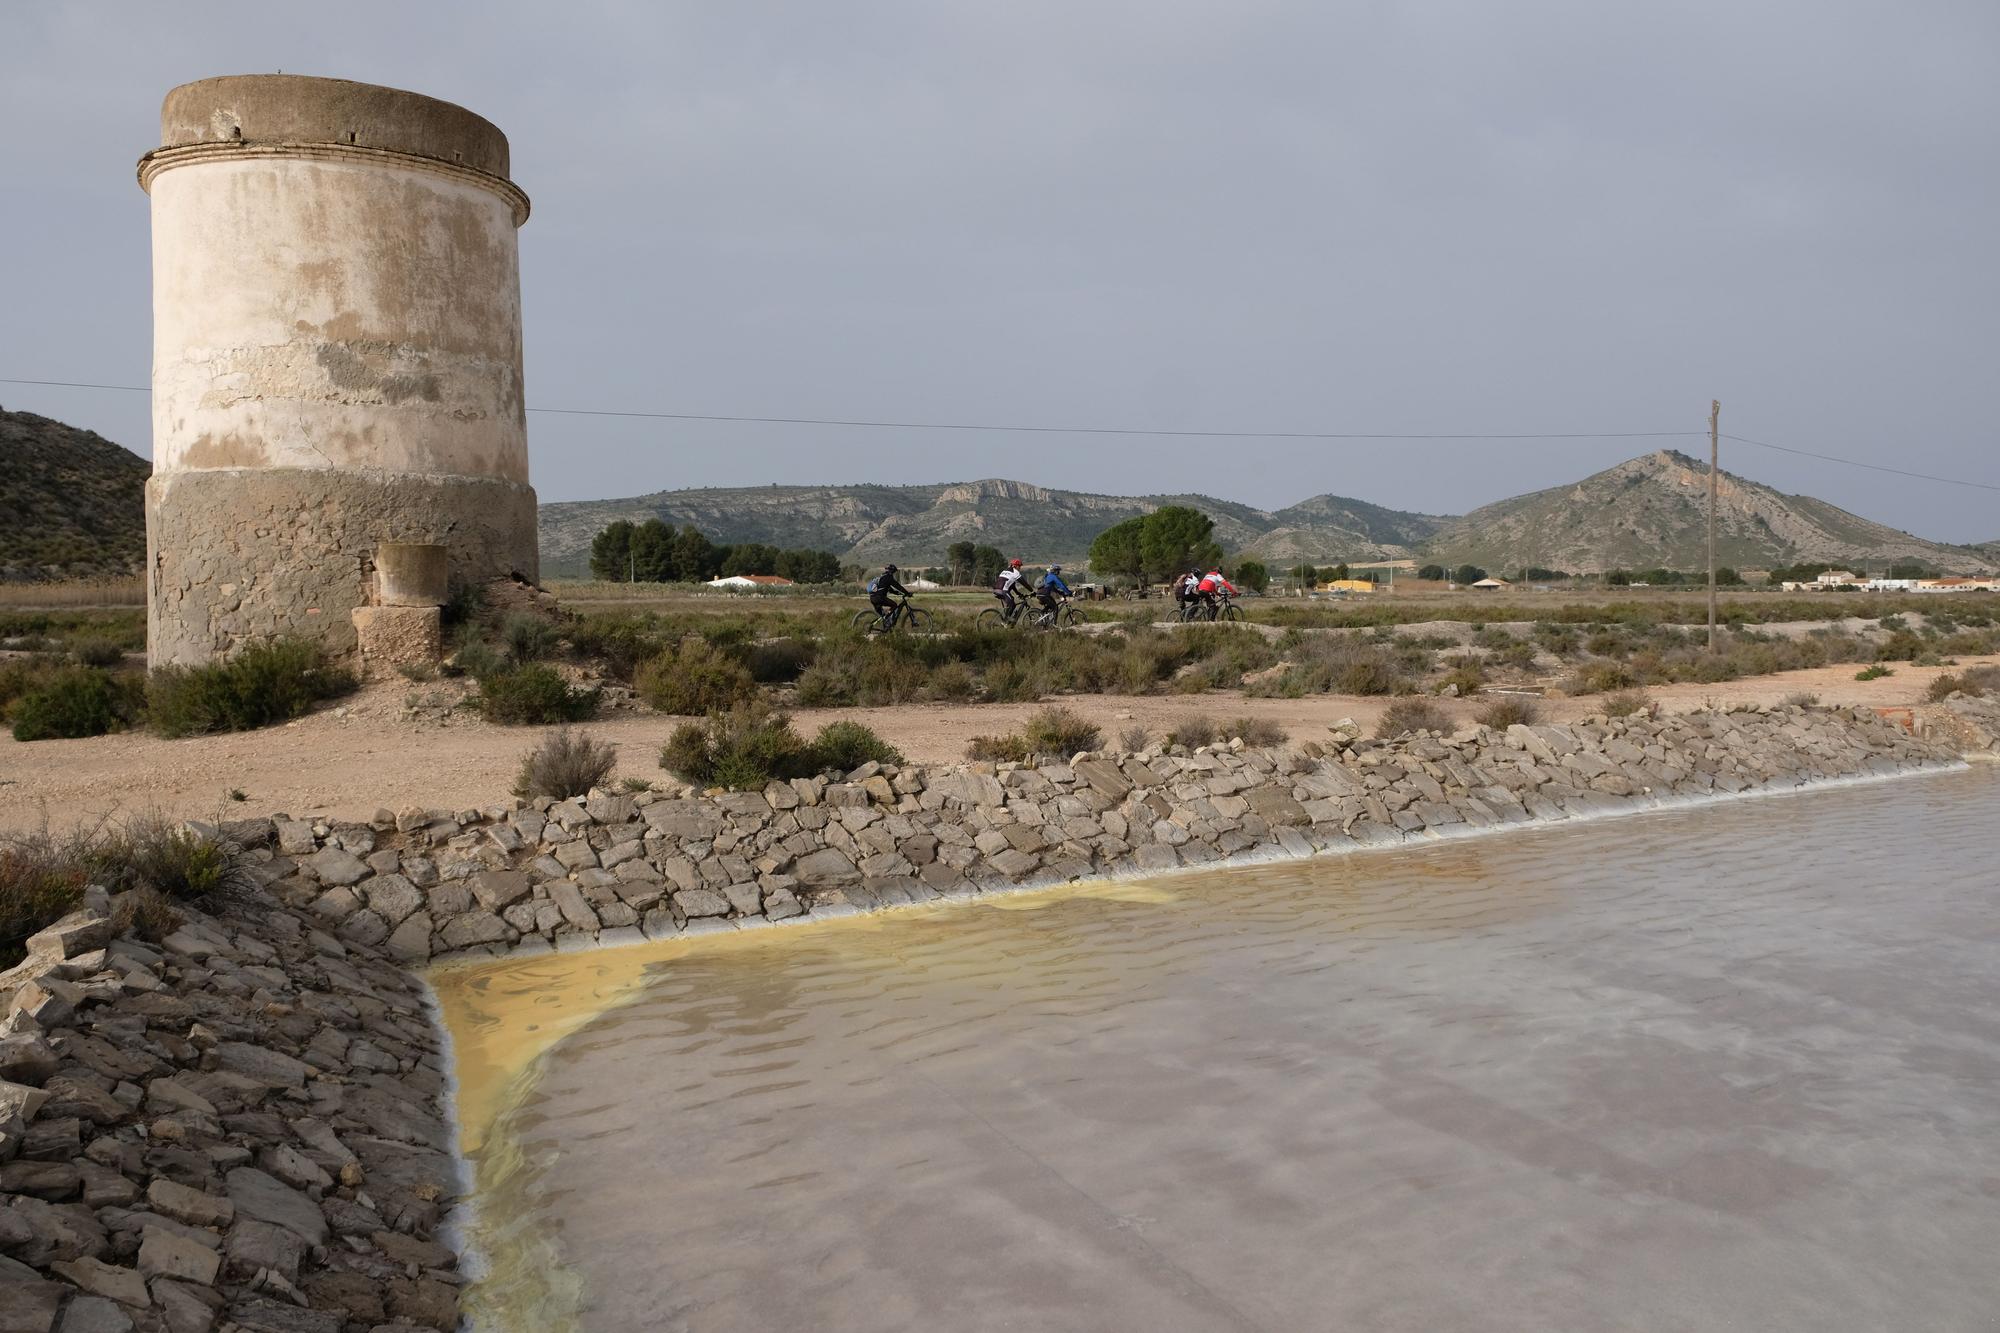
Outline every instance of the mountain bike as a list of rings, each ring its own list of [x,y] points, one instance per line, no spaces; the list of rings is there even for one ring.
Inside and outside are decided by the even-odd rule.
[[[1183,623],[1226,621],[1231,623],[1244,621],[1244,614],[1228,593],[1218,593],[1212,598],[1195,597],[1190,599],[1181,610],[1178,619]]]
[[[1072,629],[1084,623],[1084,616],[1070,604],[1070,598],[1059,596],[1055,608],[1037,611],[1031,622],[1035,629]]]
[[[980,629],[991,630],[1023,627],[1029,622],[1028,603],[1024,600],[1010,601],[1005,611],[998,607],[990,607],[983,610],[975,617],[975,626]]]
[[[851,627],[869,633],[886,633],[905,627],[913,631],[926,631],[931,625],[931,612],[911,606],[909,596],[892,603],[888,610],[878,613],[871,607],[857,612],[851,620]]]

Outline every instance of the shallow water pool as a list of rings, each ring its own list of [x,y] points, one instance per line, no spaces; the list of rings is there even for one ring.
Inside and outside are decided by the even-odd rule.
[[[936,1330],[1991,1328],[2000,1305],[2000,770],[1988,767],[1401,849],[1134,883],[998,897],[836,922],[444,973],[435,979],[457,1044],[467,1147],[480,1174],[476,1239],[492,1266],[469,1300],[490,1328]]]

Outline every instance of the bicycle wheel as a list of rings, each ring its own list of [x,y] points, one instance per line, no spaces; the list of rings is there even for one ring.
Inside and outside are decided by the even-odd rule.
[[[900,619],[902,624],[913,632],[928,632],[932,627],[932,616],[929,611],[913,607],[905,609]]]
[[[856,612],[850,621],[850,628],[856,630],[868,629],[879,626],[879,616],[873,610],[862,610]]]
[[[985,608],[975,618],[975,627],[980,630],[997,630],[1009,627],[1009,620],[996,608]]]
[[[1225,621],[1234,622],[1240,622],[1244,620],[1244,614],[1241,608],[1232,604],[1222,612],[1222,617]]]
[[[1072,607],[1064,607],[1056,616],[1056,627],[1065,629],[1074,628],[1084,623],[1084,619],[1080,613]]]

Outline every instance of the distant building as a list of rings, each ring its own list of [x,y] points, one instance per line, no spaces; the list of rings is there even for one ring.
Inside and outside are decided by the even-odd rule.
[[[1376,592],[1383,586],[1370,580],[1350,578],[1323,581],[1317,585],[1317,590],[1324,592]]]
[[[1508,581],[1489,577],[1477,581],[1469,585],[1472,589],[1490,592],[1513,586]]]
[[[794,586],[793,581],[785,578],[773,575],[739,575],[723,577],[708,581],[705,586],[716,588],[733,588],[738,589],[782,587]]]

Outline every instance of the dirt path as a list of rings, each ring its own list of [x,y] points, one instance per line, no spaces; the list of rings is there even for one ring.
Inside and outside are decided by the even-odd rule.
[[[106,815],[156,809],[178,817],[217,818],[283,811],[354,819],[409,805],[462,808],[505,800],[521,757],[547,729],[493,727],[469,718],[442,725],[406,721],[401,704],[410,687],[399,682],[373,687],[336,708],[266,731],[169,741],[141,733],[84,740],[18,743],[0,733],[0,831],[33,828],[45,819],[61,827]],[[1143,726],[1156,735],[1193,716],[1269,718],[1299,741],[1318,735],[1332,722],[1349,716],[1372,730],[1388,700],[1319,695],[1301,699],[1247,699],[1228,691],[1199,696],[1081,696],[1063,701],[1100,725],[1109,741],[1131,726]],[[1898,665],[1891,677],[1859,683],[1852,664],[1711,685],[1666,686],[1648,692],[1666,708],[1680,712],[1713,703],[1778,702],[1796,691],[1816,692],[1824,702],[1896,707],[1917,702],[1940,669]],[[1011,731],[1038,706],[1029,704],[920,705],[881,709],[801,710],[796,721],[807,734],[834,716],[861,720],[917,761],[940,762],[960,758],[971,736]],[[655,777],[658,749],[675,722],[657,715],[621,713],[590,725],[620,749],[622,775]],[[1566,720],[1597,710],[1596,699],[1550,700],[1544,709],[1551,720]],[[1454,717],[1470,719],[1477,701],[1438,700]],[[1999,656],[1962,661],[2000,663]]]

